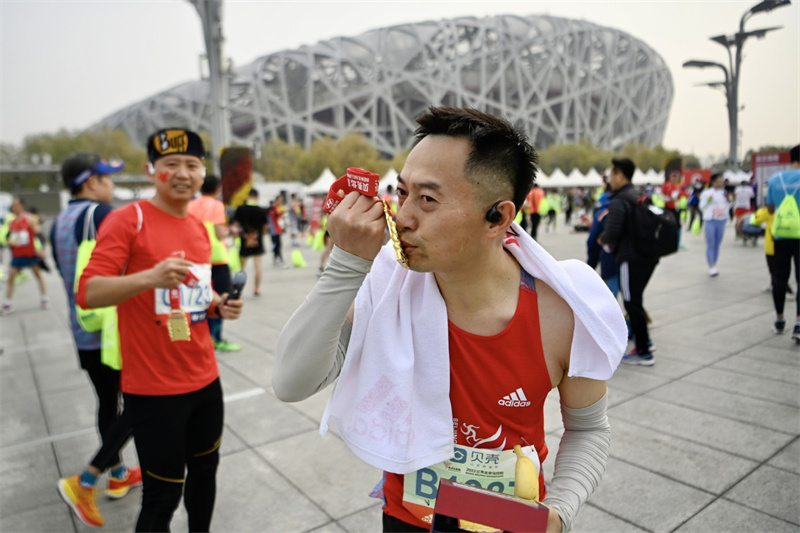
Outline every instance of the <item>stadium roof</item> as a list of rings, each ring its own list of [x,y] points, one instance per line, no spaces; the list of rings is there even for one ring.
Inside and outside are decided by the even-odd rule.
[[[464,17],[379,28],[357,36],[333,38],[313,45],[269,54],[234,70],[230,88],[231,136],[236,144],[255,145],[275,136],[308,148],[314,140],[326,136],[337,138],[351,132],[362,132],[381,153],[393,154],[412,145],[415,120],[429,105],[471,106],[506,118],[526,132],[537,148],[586,140],[596,146],[612,150],[633,141],[654,147],[662,142],[673,97],[673,81],[664,60],[645,43],[621,31],[584,21],[547,16],[495,16],[483,18]],[[100,121],[95,127],[119,128],[142,144],[151,132],[168,125],[210,131],[211,108],[207,81],[193,81],[168,89],[121,110]]]

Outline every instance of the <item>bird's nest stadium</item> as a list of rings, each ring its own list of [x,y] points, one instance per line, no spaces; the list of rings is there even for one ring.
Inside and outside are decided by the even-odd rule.
[[[526,132],[537,148],[586,140],[598,147],[613,150],[632,141],[654,147],[662,142],[673,96],[673,81],[664,60],[644,42],[618,30],[583,21],[547,16],[497,16],[482,18],[467,17],[399,25],[369,31],[358,36],[333,38],[313,45],[269,54],[238,68],[231,75],[229,101],[232,143],[253,146],[275,137],[308,148],[314,140],[327,136],[337,138],[352,132],[362,132],[380,152],[390,156],[412,145],[415,118],[431,105],[472,107],[504,117]],[[211,131],[211,107],[209,83],[193,81],[168,89],[110,115],[93,127],[124,130],[133,141],[143,144],[151,132],[168,125]]]

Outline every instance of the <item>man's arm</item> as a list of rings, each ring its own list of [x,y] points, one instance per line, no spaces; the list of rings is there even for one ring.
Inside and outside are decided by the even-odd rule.
[[[159,288],[171,288],[178,287],[185,278],[192,263],[183,259],[175,258],[167,258],[150,269],[127,275],[117,276],[104,276],[96,275],[84,280],[86,273],[81,278],[79,293],[79,305],[83,301],[88,308],[96,308],[117,305],[147,290]],[[80,299],[80,294],[85,285],[85,295]]]
[[[606,382],[583,378],[570,378],[565,376],[559,387],[564,432],[561,438],[555,464],[553,477],[548,486],[548,491],[543,503],[556,510],[561,522],[562,531],[569,531],[580,508],[597,487],[604,473],[610,446],[610,427],[607,417],[607,393]],[[552,528],[549,522],[547,531],[559,531]]]
[[[299,401],[312,395],[337,377],[343,363],[353,318],[353,301],[382,245],[385,225],[385,220],[381,204],[374,199],[353,192],[345,196],[328,219],[327,228],[335,244],[329,259],[329,264],[316,286],[283,328],[278,341],[273,378],[273,389],[282,401]]]
[[[620,200],[616,201],[612,201],[609,206],[608,212],[605,218],[605,227],[599,238],[600,242],[604,245],[617,245],[622,235],[626,216],[626,210],[624,201]]]
[[[340,372],[348,345],[353,317],[353,301],[372,263],[334,247],[330,255],[328,265],[319,281],[282,329],[277,344],[272,384],[278,398],[286,402],[301,401],[311,396],[334,381]]]

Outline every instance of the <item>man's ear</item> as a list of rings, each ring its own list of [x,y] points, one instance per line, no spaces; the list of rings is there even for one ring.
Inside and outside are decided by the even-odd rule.
[[[498,201],[490,207],[485,216],[486,220],[490,225],[490,227],[495,228],[503,232],[503,235],[514,221],[517,213],[515,205],[511,200],[506,200],[502,201]]]

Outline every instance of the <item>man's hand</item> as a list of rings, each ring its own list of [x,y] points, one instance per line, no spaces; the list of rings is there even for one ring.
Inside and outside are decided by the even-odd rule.
[[[350,192],[345,196],[341,190],[337,193],[344,198],[329,216],[326,227],[336,245],[343,250],[366,260],[374,260],[383,244],[384,233],[386,226],[386,222],[382,204],[373,197],[369,197],[356,192]]]
[[[150,271],[151,284],[153,288],[171,288],[178,287],[186,277],[192,264],[191,262],[180,258],[171,257],[164,260],[153,267]]]
[[[241,315],[243,304],[243,300],[241,299],[232,300],[228,298],[228,294],[226,293],[221,296],[221,301],[217,308],[220,318],[228,320],[238,319]]]

